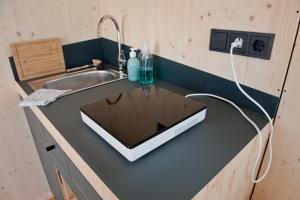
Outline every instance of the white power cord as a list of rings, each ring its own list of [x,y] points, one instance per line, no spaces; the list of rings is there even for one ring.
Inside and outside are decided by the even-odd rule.
[[[262,155],[263,151],[263,138],[261,130],[259,128],[256,123],[247,116],[236,104],[231,101],[227,99],[213,94],[205,93],[199,93],[186,95],[185,97],[200,96],[207,96],[219,99],[226,102],[230,104],[238,110],[241,114],[254,128],[257,132],[258,136],[258,150],[257,155],[253,169],[252,174],[252,182],[255,183],[261,182],[266,176],[269,170],[270,170],[272,159],[272,147],[273,125],[272,120],[271,118],[264,108],[245,91],[240,85],[238,81],[235,69],[233,58],[233,49],[236,48],[241,48],[243,42],[242,38],[236,38],[234,42],[231,43],[230,53],[231,65],[233,73],[234,78],[236,85],[243,95],[245,96],[257,106],[264,114],[267,118],[269,122],[270,129],[269,148],[269,158],[268,162],[267,167],[263,174],[260,178],[256,179],[256,170],[259,164],[259,161]]]

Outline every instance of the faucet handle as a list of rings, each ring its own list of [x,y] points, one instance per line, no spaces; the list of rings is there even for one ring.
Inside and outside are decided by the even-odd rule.
[[[121,63],[122,63],[124,66],[126,62],[125,53],[124,55],[124,50],[121,50],[121,52],[119,56],[121,56],[119,58]]]
[[[126,61],[125,57],[124,52],[122,49],[118,55],[118,62],[119,70],[122,77],[123,75],[123,69],[125,65]]]

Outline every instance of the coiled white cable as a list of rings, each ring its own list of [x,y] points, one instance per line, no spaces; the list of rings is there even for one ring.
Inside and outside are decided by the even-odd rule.
[[[269,122],[270,129],[269,136],[270,134],[269,141],[269,158],[266,170],[265,170],[260,178],[256,179],[256,170],[259,164],[259,162],[263,152],[263,139],[261,130],[259,128],[256,123],[247,116],[236,104],[231,101],[227,99],[213,94],[205,93],[199,93],[186,95],[185,97],[200,96],[207,96],[219,99],[226,102],[230,104],[238,110],[241,114],[254,128],[257,132],[258,136],[258,150],[257,155],[252,172],[251,178],[253,183],[257,183],[262,181],[266,176],[270,169],[272,160],[272,149],[273,125],[272,120],[271,118],[265,109],[255,100],[241,87],[238,81],[235,69],[233,58],[233,49],[236,48],[241,48],[242,46],[243,40],[240,38],[236,38],[234,42],[231,44],[230,53],[231,66],[233,73],[234,78],[236,85],[243,95],[245,96],[257,106],[264,114],[267,118]]]

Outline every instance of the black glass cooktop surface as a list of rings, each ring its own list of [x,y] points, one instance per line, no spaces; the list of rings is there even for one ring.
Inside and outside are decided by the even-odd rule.
[[[101,100],[81,107],[81,111],[98,124],[107,132],[128,148],[133,148],[140,144],[161,133],[173,126],[179,123],[193,115],[205,109],[207,107],[200,102],[185,97],[179,94],[154,85],[147,87],[140,87],[120,94],[114,97]]]

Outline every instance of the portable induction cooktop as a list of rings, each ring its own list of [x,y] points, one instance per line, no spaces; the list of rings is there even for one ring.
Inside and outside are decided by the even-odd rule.
[[[206,110],[206,106],[200,102],[187,98],[182,95],[154,85],[147,87],[140,87],[120,94],[114,97],[101,100],[81,107],[80,109],[82,120],[99,135],[125,157],[130,161],[134,161],[144,155],[175,137],[201,121],[205,118]]]

